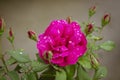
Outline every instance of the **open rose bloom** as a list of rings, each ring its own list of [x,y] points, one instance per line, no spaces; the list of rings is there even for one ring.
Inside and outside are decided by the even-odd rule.
[[[49,55],[49,53],[47,52],[51,51],[52,53],[52,57],[50,61],[50,63],[55,64],[59,66],[65,66],[69,65],[76,64],[76,63],[78,60],[78,58],[82,56],[85,52],[87,48],[87,41],[85,36],[81,31],[80,25],[76,22],[70,22],[70,23],[65,20],[56,20],[52,21],[45,31],[45,32],[39,35],[39,38],[37,43],[37,47],[39,52],[39,56],[46,62],[48,62],[48,60],[44,57]]]

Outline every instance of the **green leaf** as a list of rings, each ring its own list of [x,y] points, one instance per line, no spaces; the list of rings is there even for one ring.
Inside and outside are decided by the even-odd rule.
[[[44,63],[44,62],[40,57],[38,53],[36,53],[37,61],[38,61],[42,63]]]
[[[106,77],[107,73],[107,69],[105,68],[106,67],[100,66],[97,71],[95,71],[94,79],[92,80],[96,80]]]
[[[11,72],[8,72],[8,76],[12,79],[10,80],[19,80],[19,76],[18,76],[17,72],[13,71],[9,71]]]
[[[4,31],[5,30],[0,30],[0,37],[1,37]]]
[[[38,72],[45,70],[47,67],[48,69],[48,64],[46,64],[40,63],[36,61],[32,61],[31,64],[33,71]]]
[[[115,43],[112,41],[107,41],[103,43],[100,45],[100,48],[106,50],[107,51],[111,51],[114,47],[115,49]]]
[[[21,63],[19,63],[18,66],[18,70],[21,72],[25,72],[29,71],[31,67],[27,64]],[[16,70],[17,70],[17,69],[16,68]]]
[[[54,80],[55,78],[55,72],[56,70],[51,66],[49,66],[49,68],[43,72],[40,76],[40,79],[38,80]]]
[[[62,69],[59,70],[61,71],[56,71],[56,73],[55,80],[67,80],[66,72]]]
[[[30,72],[26,74],[24,74],[21,78],[21,80],[37,80],[37,78],[34,72]]]
[[[37,80],[35,73],[31,72],[27,74],[28,80]]]
[[[24,63],[31,61],[30,60],[29,56],[22,51],[20,50],[16,50],[12,51],[12,50],[7,53],[19,62]]]
[[[90,59],[89,55],[85,55],[85,56],[80,57],[78,63],[82,65],[82,67],[89,69],[91,69],[92,68]]]
[[[102,28],[99,26],[94,26],[94,31],[98,33],[100,32]]]
[[[76,69],[76,65],[69,65],[71,66],[66,66],[65,68],[67,75],[67,80],[73,80],[73,78],[75,74]]]
[[[4,72],[5,74],[4,68],[2,66],[0,69],[0,77]]]
[[[1,78],[0,76],[0,80],[6,80],[6,79],[3,75]]]
[[[7,38],[12,45],[14,41],[14,36],[10,37],[12,36],[7,37]]]
[[[97,36],[92,36],[92,39],[96,41],[101,40],[104,38]]]
[[[22,75],[21,80],[29,80],[27,76],[27,74],[23,74],[25,75]]]
[[[77,79],[75,80],[91,80],[91,78],[88,73],[89,72],[85,71],[84,67],[83,69],[80,65],[78,65],[77,74]]]
[[[5,69],[2,67],[0,67],[0,80],[6,80],[4,76],[2,75],[5,74]]]
[[[10,57],[6,62],[7,65],[10,65],[15,63],[17,61],[12,57]]]
[[[93,16],[96,12],[97,11],[89,10],[89,18]]]
[[[14,70],[20,73],[21,66],[20,68],[19,63],[15,68]]]

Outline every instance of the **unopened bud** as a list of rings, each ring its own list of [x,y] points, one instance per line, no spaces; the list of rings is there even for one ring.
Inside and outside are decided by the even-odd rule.
[[[54,54],[50,51],[45,51],[43,55],[44,60],[49,63],[50,63],[53,55]]]
[[[10,28],[9,32],[9,36],[12,37],[13,37],[13,35],[12,28]]]
[[[102,19],[102,27],[103,27],[110,23],[111,18],[110,14],[105,14]]]
[[[90,55],[90,57],[93,68],[97,69],[100,64],[99,65],[99,60],[95,57],[92,55]]]
[[[4,30],[4,21],[1,17],[0,19],[0,36],[3,34]]]
[[[89,17],[92,17],[96,12],[96,6],[91,6],[93,7],[89,8]]]
[[[90,24],[86,25],[85,31],[86,35],[87,35],[93,32],[94,31],[93,26],[93,24],[92,23],[88,23]]]
[[[10,26],[9,33],[8,39],[12,44],[14,40],[14,37],[13,32],[11,27]]]
[[[2,19],[0,19],[0,31],[2,28]]]
[[[71,22],[71,17],[67,17],[66,20],[68,23],[69,25]]]
[[[28,37],[33,40],[36,41],[37,41],[37,38],[35,32],[31,31],[28,31]]]

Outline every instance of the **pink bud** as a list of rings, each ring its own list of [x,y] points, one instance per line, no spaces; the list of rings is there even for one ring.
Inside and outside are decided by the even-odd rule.
[[[0,19],[0,30],[2,30],[2,19]]]
[[[14,40],[14,37],[13,32],[11,26],[9,29],[9,36],[7,38],[10,42],[11,43],[13,44]]]
[[[89,18],[93,16],[96,12],[96,6],[91,6],[93,7],[89,8]]]
[[[88,24],[87,26],[88,28],[88,32],[92,32],[93,28],[93,25],[92,24]]]
[[[4,26],[3,28],[4,22],[4,21],[1,17],[0,19],[0,31],[4,32],[2,31],[4,31]]]
[[[111,19],[110,15],[109,14],[105,14],[104,16],[104,20],[109,23]]]
[[[89,9],[92,11],[96,11],[96,6],[93,6]]]
[[[93,32],[93,24],[90,23],[86,26],[85,31],[86,35],[87,35]]]
[[[110,14],[105,14],[102,19],[102,27],[103,27],[110,23],[111,19],[111,18]]]
[[[1,37],[4,31],[4,25],[3,27],[4,23],[4,22],[2,18],[0,18],[0,35]]]
[[[31,31],[28,31],[28,37],[33,40],[36,41],[37,41],[36,35],[35,32]]]
[[[12,27],[11,29],[10,27],[9,32],[9,36],[12,37],[13,37]]]

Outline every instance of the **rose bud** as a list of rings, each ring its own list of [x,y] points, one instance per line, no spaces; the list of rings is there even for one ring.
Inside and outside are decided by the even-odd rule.
[[[2,28],[2,19],[0,19],[0,31]]]
[[[89,23],[90,24],[86,25],[85,31],[86,35],[87,35],[93,32],[94,31],[93,26],[93,24]]]
[[[14,37],[13,32],[11,27],[10,26],[9,33],[8,39],[12,44],[14,40]]]
[[[96,6],[91,6],[93,7],[89,8],[89,18],[93,16],[96,12]]]
[[[12,37],[13,37],[13,35],[12,28],[10,28],[9,32],[9,36]]]
[[[4,22],[2,18],[0,18],[0,36],[3,34],[4,30],[3,24]]]
[[[92,65],[93,68],[97,69],[100,64],[99,65],[99,61],[95,56],[91,55],[90,56],[90,57]]]
[[[37,38],[35,32],[31,31],[28,31],[28,37],[33,40],[36,41],[37,41]]]
[[[102,27],[103,27],[110,23],[111,18],[110,14],[105,14],[102,19]]]

